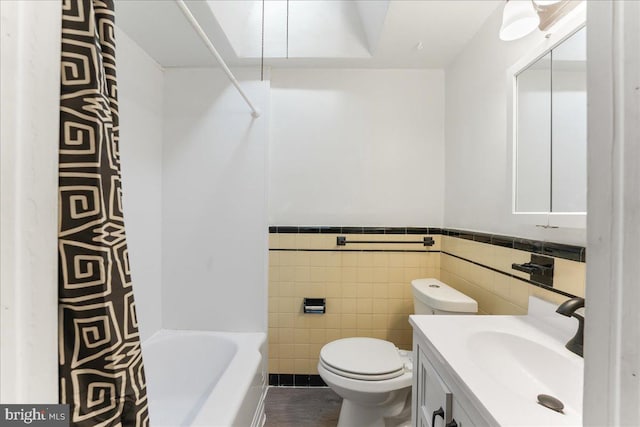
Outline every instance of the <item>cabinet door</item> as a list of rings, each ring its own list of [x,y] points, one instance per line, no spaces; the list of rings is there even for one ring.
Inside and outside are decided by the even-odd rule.
[[[445,417],[451,413],[451,407],[452,395],[448,388],[441,379],[422,351],[418,347],[418,370],[414,374],[419,375],[417,383],[417,416],[416,425],[420,427],[445,427]]]
[[[471,419],[464,410],[457,400],[454,398],[452,402],[452,406],[451,419],[450,424],[447,424],[447,427],[474,427],[475,425]]]

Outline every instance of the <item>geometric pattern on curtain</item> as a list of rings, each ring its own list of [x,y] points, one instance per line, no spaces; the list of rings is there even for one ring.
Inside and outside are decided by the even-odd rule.
[[[62,31],[59,171],[59,227],[58,231],[59,273],[59,357],[60,401],[70,405],[71,426],[149,426],[149,420],[145,378],[131,278],[122,209],[119,147],[118,108],[115,59],[114,18],[113,0],[62,0]]]

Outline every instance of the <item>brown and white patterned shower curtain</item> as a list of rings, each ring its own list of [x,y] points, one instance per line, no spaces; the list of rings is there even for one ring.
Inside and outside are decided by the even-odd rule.
[[[118,142],[118,108],[115,61],[114,10],[113,0],[62,0],[62,31],[59,174],[59,336],[60,398],[62,403],[70,404],[71,426],[145,426],[149,424],[145,380],[122,211],[120,165]]]

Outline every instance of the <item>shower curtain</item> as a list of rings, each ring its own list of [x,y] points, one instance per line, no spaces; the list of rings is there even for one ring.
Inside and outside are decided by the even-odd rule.
[[[149,426],[145,379],[131,279],[122,208],[119,148],[118,106],[115,63],[114,10],[113,0],[62,0],[62,29],[59,176],[59,343],[60,401],[70,405],[71,426]]]

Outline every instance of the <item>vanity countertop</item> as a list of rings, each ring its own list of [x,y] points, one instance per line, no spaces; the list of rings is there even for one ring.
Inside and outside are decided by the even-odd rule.
[[[507,426],[561,426],[582,424],[583,359],[567,350],[564,346],[577,330],[577,321],[555,313],[555,306],[533,297],[530,301],[529,315],[523,316],[470,315],[443,316],[413,315],[409,317],[415,334],[426,342],[427,357],[433,358],[432,362],[445,370],[450,381],[455,382],[467,401],[492,424]],[[538,394],[547,394],[559,399],[564,405],[564,413],[558,413],[537,403]]]

